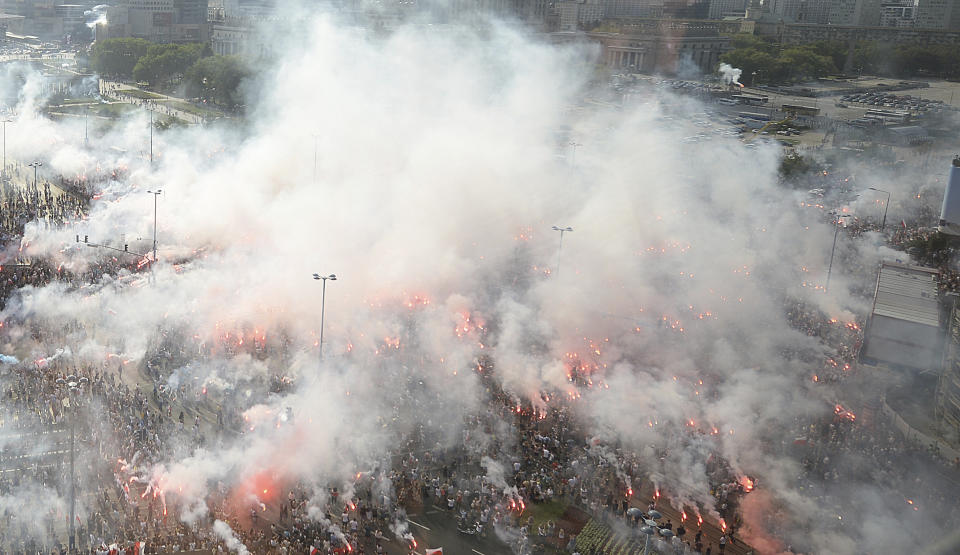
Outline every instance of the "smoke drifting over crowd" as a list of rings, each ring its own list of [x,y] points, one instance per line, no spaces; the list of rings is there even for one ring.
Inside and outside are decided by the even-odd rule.
[[[154,135],[155,164],[147,162],[148,117],[138,114],[82,147],[83,121],[52,122],[41,115],[40,75],[7,71],[4,79],[20,88],[7,150],[13,160],[45,160],[40,175],[86,176],[121,169],[102,186],[86,217],[58,227],[29,223],[22,244],[0,255],[0,265],[22,258],[47,261],[64,279],[15,291],[0,314],[0,362],[6,388],[16,365],[36,374],[54,362],[155,376],[168,391],[187,391],[194,401],[231,399],[245,432],[196,445],[185,436],[129,464],[130,481],[190,522],[209,519],[211,495],[245,506],[274,501],[278,491],[296,482],[309,484],[311,516],[320,522],[333,486],[345,500],[358,483],[381,476],[401,452],[398,441],[419,434],[481,454],[498,444],[500,460],[483,459],[489,480],[507,490],[504,472],[514,454],[508,420],[485,432],[471,423],[502,393],[524,411],[545,411],[562,402],[593,447],[637,453],[646,482],[653,482],[673,506],[718,516],[706,465],[712,456],[724,459],[733,473],[763,485],[744,501],[744,539],[765,553],[782,552],[794,544],[819,553],[909,552],[942,533],[936,524],[884,494],[880,479],[836,484],[830,495],[861,505],[861,513],[839,514],[797,483],[801,464],[787,452],[801,422],[834,412],[835,393],[810,379],[830,352],[822,342],[790,324],[789,307],[801,303],[853,324],[868,302],[848,293],[874,278],[835,272],[829,296],[822,291],[834,232],[796,193],[777,184],[777,148],[748,149],[735,138],[683,144],[687,124],[679,116],[703,111],[698,102],[664,93],[611,108],[582,102],[594,90],[591,47],[550,45],[500,21],[477,31],[455,25],[408,24],[377,35],[323,13],[310,18],[288,43],[278,38],[275,61],[248,84],[250,123],[244,129],[210,126],[170,130]],[[77,238],[145,254],[152,249],[154,199],[157,203],[158,260],[151,271],[97,272],[112,254],[77,243]],[[40,497],[62,509],[66,499],[26,484],[0,497],[0,507]],[[877,248],[867,241],[840,249],[867,268],[880,258]],[[233,551],[248,552],[228,523],[216,519],[212,529]],[[325,307],[313,272],[339,277],[325,285]],[[860,461],[866,476],[881,472],[879,462]],[[553,225],[573,227],[560,244]]]

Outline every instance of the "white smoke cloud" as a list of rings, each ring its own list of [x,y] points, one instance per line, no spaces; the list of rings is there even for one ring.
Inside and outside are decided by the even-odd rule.
[[[249,551],[239,538],[238,539],[228,524],[218,519],[214,521],[212,529],[219,538],[223,540],[227,547],[231,552],[235,552],[241,555],[248,555]]]
[[[178,337],[186,362],[163,369],[168,386],[210,387],[210,394],[236,400],[245,419],[243,435],[206,448],[174,443],[148,476],[191,523],[205,514],[204,499],[217,483],[227,483],[239,499],[263,504],[271,492],[301,480],[312,486],[308,515],[322,523],[327,483],[350,492],[356,471],[384,467],[398,439],[423,426],[438,434],[442,448],[462,441],[465,418],[484,411],[490,379],[515,401],[548,407],[547,395],[570,401],[595,437],[637,451],[649,476],[669,489],[678,504],[712,506],[706,461],[715,449],[738,472],[757,474],[804,532],[818,529],[823,514],[796,485],[797,463],[769,449],[789,436],[796,421],[829,409],[831,400],[810,384],[807,361],[786,352],[822,360],[826,347],[788,324],[783,316],[785,295],[842,315],[861,309],[863,300],[818,295],[804,283],[823,280],[833,231],[776,184],[777,148],[747,149],[734,138],[684,145],[685,123],[664,125],[663,115],[703,113],[700,103],[650,91],[645,103],[612,110],[575,110],[592,77],[591,48],[548,46],[504,24],[480,33],[459,27],[402,26],[386,36],[374,36],[321,13],[287,43],[277,38],[278,58],[262,74],[245,135],[210,127],[176,130],[155,136],[159,162],[151,169],[144,161],[147,117],[138,113],[97,141],[127,150],[86,153],[73,144],[78,122],[53,123],[35,113],[41,96],[31,74],[17,110],[15,158],[45,158],[50,174],[92,172],[97,164],[128,166],[129,175],[110,181],[87,218],[64,229],[29,226],[24,244],[28,255],[48,258],[81,276],[103,253],[76,244],[76,234],[117,246],[123,234],[139,253],[152,244],[153,200],[144,191],[162,186],[157,215],[160,260],[149,279],[141,272],[26,288],[8,303],[0,318],[45,329],[42,344],[20,331],[5,337],[21,352],[49,353],[51,345],[80,345],[75,356],[99,364],[108,353],[140,365],[157,353],[163,337]],[[875,530],[865,521],[860,530],[812,538],[821,551],[851,553]],[[556,132],[568,127],[583,144],[575,171],[557,158]],[[482,460],[489,482],[508,489],[505,468],[488,458]],[[228,525],[218,520],[213,529],[232,551],[247,552]],[[683,435],[687,427],[718,428],[715,445]],[[326,284],[325,302],[311,273],[337,273],[340,279]],[[286,377],[295,385],[279,394],[263,384],[271,377]],[[558,254],[556,223],[575,227]],[[737,84],[741,70],[722,64],[724,79]],[[319,348],[321,311],[325,311],[323,360]],[[390,498],[390,484],[384,479],[377,494]],[[737,161],[739,173],[716,171]],[[317,181],[313,182],[314,144],[317,149]],[[553,272],[560,253],[564,273]],[[294,421],[279,421],[290,407]]]
[[[732,67],[730,64],[725,63],[721,63],[718,68],[723,80],[727,84],[733,84],[742,85],[739,81],[742,71],[741,69]]]

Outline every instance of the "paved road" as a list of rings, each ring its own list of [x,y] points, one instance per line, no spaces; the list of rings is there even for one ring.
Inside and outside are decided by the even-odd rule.
[[[445,553],[469,555],[493,555],[511,552],[509,548],[495,536],[491,527],[486,537],[477,537],[460,533],[456,528],[456,522],[452,514],[445,510],[441,510],[431,504],[427,503],[419,514],[409,514],[410,530],[414,535],[418,545],[417,552],[421,554],[425,548],[443,548]]]
[[[37,463],[42,467],[55,466],[56,459],[68,460],[69,452],[69,433],[66,428],[51,428],[15,430],[4,428],[0,436],[0,475],[10,472],[15,472],[25,467],[36,468]]]
[[[112,98],[119,101],[141,106],[153,111],[176,117],[189,123],[199,124],[203,122],[203,117],[174,107],[167,103],[174,102],[190,103],[184,99],[166,95],[152,91],[144,91],[135,86],[120,82],[104,80],[100,84],[100,89],[102,96]],[[157,98],[143,99],[130,95],[131,91],[148,92]]]

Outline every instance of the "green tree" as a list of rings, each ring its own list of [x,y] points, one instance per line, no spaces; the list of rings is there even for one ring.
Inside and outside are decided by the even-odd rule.
[[[893,67],[891,63],[893,59],[894,51],[893,45],[887,42],[865,41],[859,41],[855,48],[854,59],[853,63],[855,71],[871,74],[887,74],[891,71]]]
[[[755,35],[746,33],[741,33],[731,36],[731,46],[735,49],[745,49],[749,48],[770,54],[775,54],[776,50],[776,45],[769,41]]]
[[[808,46],[790,48],[784,51],[780,57],[781,62],[788,78],[799,79],[824,76],[832,73],[836,73],[837,69],[831,58],[816,53],[814,49]]]
[[[133,70],[134,78],[138,81],[146,81],[157,86],[166,82],[179,82],[188,69],[200,59],[206,49],[203,43],[191,43],[189,44],[159,44],[150,46],[146,54],[140,58]]]
[[[942,59],[937,52],[928,47],[916,45],[897,47],[894,58],[894,64],[898,75],[911,76],[920,73],[930,73],[938,75],[942,73],[943,69]]]
[[[186,73],[185,79],[189,96],[202,96],[218,104],[232,108],[242,103],[243,99],[242,84],[250,75],[250,71],[240,58],[233,56],[210,56],[198,60]]]
[[[840,41],[831,41],[825,40],[812,43],[809,46],[816,54],[830,58],[833,63],[835,68],[842,69],[845,64],[848,51],[848,46]]]
[[[108,39],[96,42],[92,50],[90,58],[90,64],[94,71],[103,75],[124,77],[128,78],[132,76],[134,68],[141,57],[145,55],[152,43],[143,39],[119,38],[115,39]]]
[[[796,183],[820,170],[820,166],[810,159],[796,152],[792,152],[785,155],[781,160],[778,173],[782,181]]]
[[[759,82],[770,82],[780,73],[779,64],[776,58],[770,53],[752,48],[742,48],[725,52],[721,57],[721,61],[743,70],[744,82],[748,84]],[[758,72],[759,79],[754,77],[754,72]]]

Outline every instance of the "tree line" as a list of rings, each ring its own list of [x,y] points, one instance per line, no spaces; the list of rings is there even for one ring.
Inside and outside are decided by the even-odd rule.
[[[144,39],[128,38],[116,38],[96,42],[90,52],[89,61],[91,68],[102,76],[148,83],[151,88],[160,90],[181,88],[185,96],[205,98],[217,104],[232,108],[242,103],[242,82],[250,76],[250,69],[239,57],[213,55],[209,45],[204,43],[168,44],[158,44]]]
[[[784,47],[763,38],[747,34],[739,34],[732,37],[732,49],[721,56],[721,61],[743,70],[741,81],[747,84],[756,83],[782,83],[839,74],[844,67],[848,53],[848,44],[840,41],[819,41],[803,45]],[[884,42],[862,41],[855,45],[852,66],[853,72],[899,78],[926,76],[948,78],[960,78],[960,48],[954,45],[896,45]]]

